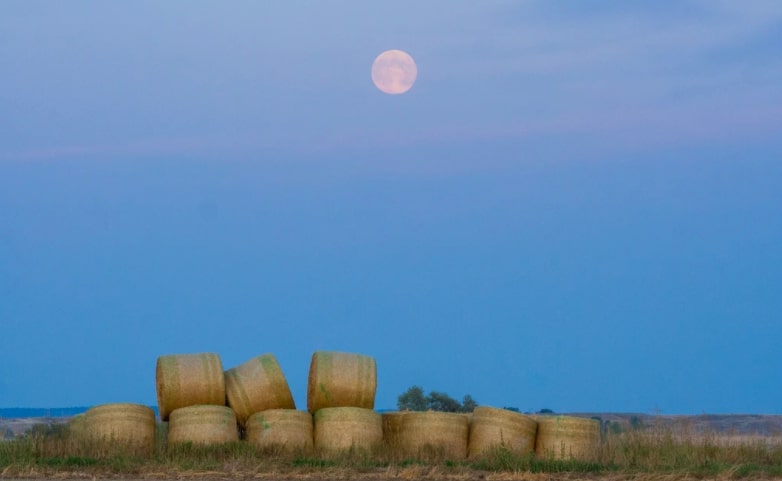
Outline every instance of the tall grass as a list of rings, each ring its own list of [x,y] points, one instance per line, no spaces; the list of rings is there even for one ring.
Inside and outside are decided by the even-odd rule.
[[[438,449],[424,449],[417,456],[401,457],[386,446],[369,451],[357,449],[335,455],[321,452],[292,451],[279,448],[259,449],[249,443],[242,442],[208,446],[184,444],[170,447],[165,443],[165,432],[160,430],[152,453],[134,453],[115,443],[76,441],[69,434],[66,426],[47,430],[38,429],[23,437],[0,443],[0,477],[63,473],[93,475],[105,474],[170,476],[185,473],[215,473],[226,476],[234,475],[277,474],[317,473],[326,476],[338,471],[340,477],[373,472],[394,477],[411,470],[422,478],[434,468],[440,473],[460,475],[480,471],[504,473],[618,473],[636,476],[647,474],[664,474],[676,478],[705,477],[745,478],[750,477],[782,477],[782,438],[743,438],[651,428],[606,434],[596,458],[590,461],[536,459],[533,455],[518,455],[500,447],[479,458],[467,461],[447,459]]]

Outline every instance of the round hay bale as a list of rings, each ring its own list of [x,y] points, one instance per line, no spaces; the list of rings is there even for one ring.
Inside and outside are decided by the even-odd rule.
[[[319,450],[328,451],[342,451],[352,449],[360,449],[371,450],[382,443],[383,435],[381,415],[370,409],[351,407],[338,407],[334,408],[324,408],[317,411],[314,416],[314,447]]]
[[[473,412],[469,412],[467,413],[461,413],[468,421],[468,425],[472,423],[474,413]]]
[[[168,432],[168,445],[189,442],[196,444],[217,444],[238,441],[238,428],[235,412],[230,408],[225,406],[207,405],[197,405],[174,410],[170,416]]]
[[[85,438],[95,442],[109,442],[143,452],[151,453],[154,449],[156,424],[154,411],[149,407],[137,404],[125,403],[98,405],[87,410],[83,418],[83,424],[80,428]]]
[[[469,421],[467,417],[462,414],[431,411],[425,412],[409,412],[402,417],[398,434],[398,442],[407,455],[421,456],[427,452],[450,459],[466,459],[468,450]]]
[[[180,408],[197,405],[217,405],[224,406],[226,402],[225,387],[225,379],[221,360],[218,354],[212,353],[200,353],[198,354],[181,354],[160,356],[157,361],[156,374],[157,402],[161,420],[167,421],[172,411]]]
[[[239,423],[243,425],[250,416],[256,413],[273,409],[295,409],[295,404],[287,381],[274,355],[269,353],[256,357],[235,368],[230,369],[225,372],[225,387],[228,406],[232,408],[236,413]]]
[[[69,438],[73,441],[80,442],[86,440],[86,419],[85,414],[79,414],[70,418],[68,422],[68,432]]]
[[[539,416],[537,420],[538,426],[535,450],[536,457],[544,458],[590,460],[594,459],[600,442],[600,421],[590,419],[566,416]]]
[[[246,423],[246,431],[245,440],[261,448],[276,446],[280,446],[286,449],[298,449],[311,450],[313,446],[313,417],[308,411],[299,411],[292,409],[273,409],[256,413],[250,416]]]
[[[477,407],[474,411],[470,425],[469,438],[469,458],[478,457],[488,450],[501,446],[516,454],[525,454],[533,452],[535,448],[537,425],[535,420],[518,412],[490,407]]]
[[[397,412],[385,412],[381,414],[384,442],[394,450],[398,450],[400,446],[399,443],[399,431],[401,426],[402,418],[409,412],[405,411],[399,411]]]
[[[336,352],[319,351],[314,353],[311,361],[308,382],[307,398],[308,410],[313,413],[323,408],[340,407],[355,407],[369,409],[373,409],[377,384],[376,375],[376,361],[371,357],[359,354]]]

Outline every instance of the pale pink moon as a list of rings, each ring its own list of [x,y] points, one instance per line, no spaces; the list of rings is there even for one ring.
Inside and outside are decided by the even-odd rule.
[[[372,80],[376,87],[383,92],[389,94],[402,94],[408,91],[412,87],[416,80],[417,74],[417,67],[412,57],[406,52],[399,50],[387,50],[378,55],[373,63],[371,72]]]

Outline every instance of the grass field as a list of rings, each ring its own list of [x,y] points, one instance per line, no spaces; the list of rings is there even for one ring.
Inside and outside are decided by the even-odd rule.
[[[65,426],[36,429],[24,437],[0,443],[0,477],[110,477],[165,478],[197,477],[201,478],[370,479],[560,479],[592,478],[615,479],[753,479],[782,477],[782,439],[775,437],[761,437],[697,434],[652,427],[620,433],[606,433],[594,461],[564,461],[535,459],[532,455],[516,455],[500,448],[479,459],[465,460],[448,460],[433,450],[428,450],[413,458],[397,458],[388,447],[379,447],[372,451],[358,450],[337,455],[307,452],[290,452],[280,449],[260,450],[245,442],[205,447],[188,445],[166,446],[164,432],[159,434],[154,451],[147,455],[133,454],[123,447],[110,443],[87,444],[72,441]]]

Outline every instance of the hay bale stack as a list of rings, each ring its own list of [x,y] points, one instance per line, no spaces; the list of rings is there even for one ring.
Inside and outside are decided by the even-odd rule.
[[[308,411],[299,411],[292,409],[273,409],[256,413],[250,416],[246,423],[246,431],[245,440],[261,448],[277,446],[292,450],[298,449],[309,450],[313,449],[313,417]]]
[[[236,416],[233,410],[226,406],[206,405],[197,405],[174,410],[170,415],[168,431],[168,445],[189,442],[196,444],[216,444],[239,441]]]
[[[93,442],[105,443],[109,442],[141,453],[151,453],[154,449],[156,424],[154,411],[149,407],[137,404],[127,403],[116,403],[96,406],[91,408],[84,414],[83,421],[75,421],[84,424],[78,428],[85,438]]]
[[[591,460],[595,458],[600,441],[600,422],[592,419],[564,416],[541,416],[537,418],[538,428],[535,449],[535,455],[541,458]]]
[[[359,354],[336,352],[319,351],[314,353],[312,357],[309,374],[307,395],[308,411],[314,413],[322,408],[343,407],[353,407],[369,409],[373,409],[377,384],[375,360],[371,357]]]
[[[197,405],[217,405],[224,406],[226,401],[225,388],[225,381],[221,359],[217,353],[200,353],[196,354],[165,355],[158,358],[156,369],[156,382],[158,406],[161,420],[167,421],[171,413],[176,409]]]
[[[86,427],[86,421],[85,414],[79,414],[72,417],[67,423],[68,433],[68,445],[73,454],[81,454],[80,449],[85,447],[87,442]]]
[[[405,411],[400,411],[396,412],[386,412],[381,414],[383,433],[383,437],[385,444],[392,448],[394,450],[399,450],[400,445],[399,442],[399,431],[401,426],[402,418],[409,412]]]
[[[469,457],[474,458],[478,457],[488,450],[501,446],[516,454],[526,454],[534,451],[537,431],[537,422],[532,418],[516,412],[490,407],[477,407],[474,411],[470,425],[469,440]]]
[[[235,368],[230,369],[225,372],[225,387],[228,405],[235,411],[239,423],[243,425],[251,415],[263,411],[274,409],[295,409],[294,401],[287,381],[274,355],[269,353],[256,357]]]
[[[73,439],[84,439],[85,435],[85,427],[86,421],[85,414],[81,413],[70,418],[67,424],[68,426],[68,432],[69,436]]]
[[[469,420],[463,414],[429,411],[425,412],[409,412],[402,417],[397,439],[405,454],[420,457],[427,453],[453,460],[466,458],[468,450]]]
[[[314,416],[314,447],[319,450],[332,452],[356,449],[372,450],[381,444],[383,440],[383,435],[381,415],[370,409],[351,407],[336,407],[334,408],[324,408],[317,411]]]

